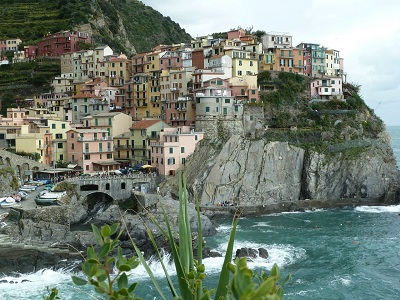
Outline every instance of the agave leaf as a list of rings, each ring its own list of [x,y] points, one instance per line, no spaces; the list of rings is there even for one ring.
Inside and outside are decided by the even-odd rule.
[[[178,295],[174,287],[171,279],[166,268],[164,262],[163,264],[163,259],[161,253],[160,253],[157,245],[153,235],[150,229],[146,226],[146,228],[147,232],[159,259],[163,269],[165,275],[167,280],[167,282],[174,297],[178,297],[176,296]]]
[[[199,203],[197,193],[195,196],[197,214],[198,236],[197,255],[198,266],[202,265],[202,250],[203,242],[202,227],[200,211]],[[200,299],[202,295],[202,289],[203,291],[202,285],[202,281],[199,281],[197,289],[197,299]]]
[[[181,260],[179,253],[180,250],[174,240],[169,220],[164,207],[161,202],[161,207],[163,211],[164,218],[166,223],[167,229],[168,234],[167,237],[170,243],[171,248],[178,280],[179,288],[181,292],[183,300],[187,298],[183,297],[188,294],[192,295],[191,294],[188,288],[186,280],[187,280],[187,274],[189,273],[185,273]]]
[[[147,263],[140,250],[137,246],[128,232],[128,235],[133,246],[139,259],[146,271],[152,281],[154,286],[161,297],[166,300],[167,299],[168,299],[164,294],[155,277],[148,264]]]
[[[224,261],[220,274],[218,285],[216,292],[215,299],[219,299],[221,297],[225,297],[227,294],[227,292],[229,281],[230,272],[228,268],[228,263],[232,262],[232,257],[234,241],[236,233],[236,230],[238,222],[238,217],[234,222],[232,228],[228,244]]]

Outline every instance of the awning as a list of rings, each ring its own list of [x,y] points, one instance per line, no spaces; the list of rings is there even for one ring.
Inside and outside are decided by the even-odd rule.
[[[73,169],[79,165],[76,164],[69,164],[68,163],[67,168],[72,169]]]
[[[120,165],[120,163],[116,161],[96,161],[98,162],[93,162],[93,164],[95,164],[103,166],[119,165]]]
[[[141,167],[142,169],[153,168],[153,166],[147,164],[145,165],[144,165]]]

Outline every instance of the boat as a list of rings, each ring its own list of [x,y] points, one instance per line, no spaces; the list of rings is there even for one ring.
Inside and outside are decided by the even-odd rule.
[[[3,199],[0,203],[1,208],[7,208],[21,206],[20,202],[16,200],[12,197],[5,197],[0,199]]]
[[[33,185],[24,185],[20,187],[19,190],[22,191],[27,192],[31,192],[37,189],[37,186]]]
[[[38,205],[50,205],[57,204],[59,199],[65,195],[66,193],[65,191],[61,192],[45,192],[44,190],[44,193],[42,192],[36,197],[35,202]]]

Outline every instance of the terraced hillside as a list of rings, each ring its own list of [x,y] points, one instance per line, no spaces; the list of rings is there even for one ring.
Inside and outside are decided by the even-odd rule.
[[[107,44],[117,52],[123,52],[129,54],[133,54],[137,52],[149,51],[153,46],[162,43],[190,42],[190,35],[175,22],[137,0],[12,0],[4,1],[0,1],[0,39],[18,37],[28,44],[39,39],[49,32],[53,33],[63,30],[80,30],[91,31],[96,44]]]

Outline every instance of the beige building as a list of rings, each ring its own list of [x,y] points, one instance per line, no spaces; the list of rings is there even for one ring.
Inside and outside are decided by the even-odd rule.
[[[101,113],[93,115],[87,116],[84,122],[86,127],[106,130],[108,132],[108,136],[114,137],[122,134],[129,131],[129,129],[132,125],[132,120],[131,116],[120,112],[108,112],[106,113]]]

